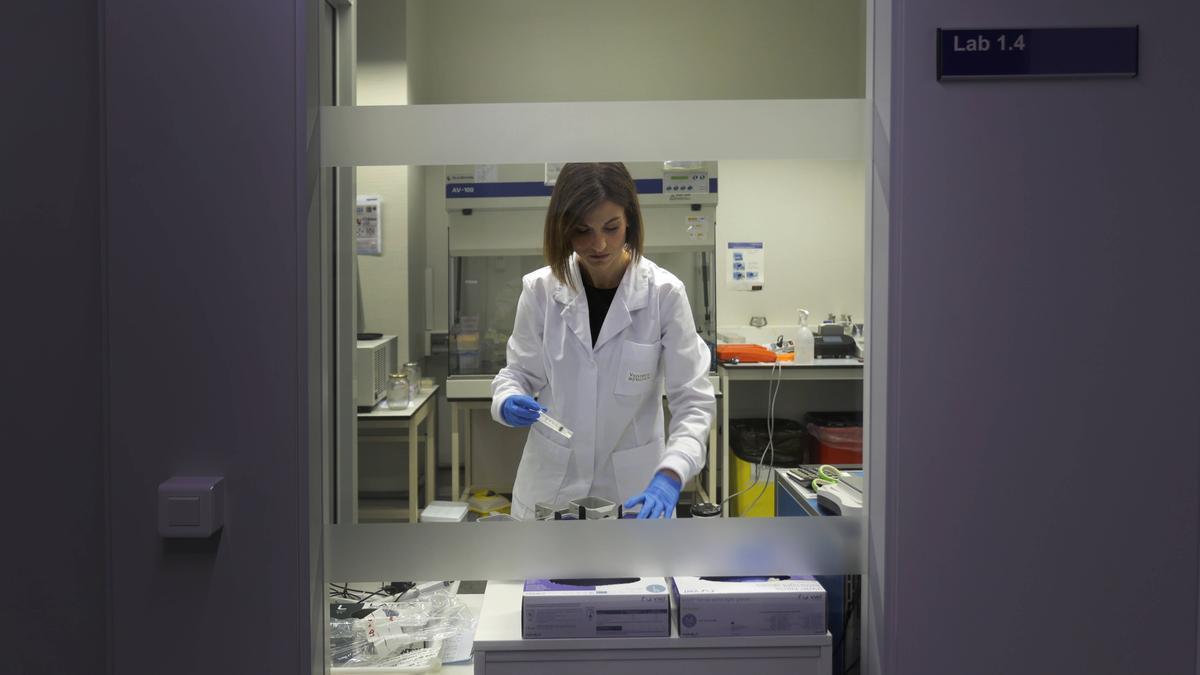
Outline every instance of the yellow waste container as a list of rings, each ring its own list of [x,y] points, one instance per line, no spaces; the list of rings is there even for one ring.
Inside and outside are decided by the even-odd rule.
[[[734,494],[741,493],[733,499],[734,515],[741,517],[773,517],[775,513],[775,486],[772,468],[766,465],[758,466],[758,482],[755,484],[755,463],[743,461],[735,455],[730,458],[734,465],[732,473],[735,480],[732,489]]]
[[[741,517],[775,517],[775,482],[772,467],[793,467],[807,462],[812,454],[814,440],[797,420],[777,418],[770,422],[761,418],[730,419],[731,494],[738,494],[732,501],[732,514]],[[772,446],[773,452],[766,450]]]

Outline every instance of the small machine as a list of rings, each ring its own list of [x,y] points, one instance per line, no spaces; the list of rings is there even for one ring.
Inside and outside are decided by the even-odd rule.
[[[853,337],[845,335],[843,326],[836,324],[825,324],[820,327],[819,334],[815,336],[815,342],[814,349],[816,358],[854,358],[858,357],[857,345]]]
[[[359,412],[370,412],[387,394],[389,374],[397,371],[398,364],[396,336],[384,335],[376,339],[361,339],[356,342],[354,365],[354,378],[355,404]]]
[[[842,473],[837,481],[831,482],[819,480],[814,481],[813,486],[817,496],[818,504],[834,514],[841,515],[853,515],[861,513],[863,505],[863,495],[861,479],[857,477]]]

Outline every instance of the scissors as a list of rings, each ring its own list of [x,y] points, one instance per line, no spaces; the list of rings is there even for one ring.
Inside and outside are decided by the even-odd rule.
[[[842,476],[842,472],[838,469],[830,465],[821,465],[817,471],[817,477],[813,478],[811,482],[811,489],[815,492],[821,487],[826,487],[836,485],[840,480]]]

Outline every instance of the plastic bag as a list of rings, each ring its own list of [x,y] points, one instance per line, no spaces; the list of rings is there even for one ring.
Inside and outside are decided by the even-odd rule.
[[[809,463],[814,455],[815,440],[799,421],[777,417],[770,427],[766,418],[740,418],[730,420],[730,448],[737,457],[748,462],[787,468]],[[766,451],[769,438],[772,442],[774,453]],[[774,433],[768,434],[768,428],[772,429]]]
[[[464,603],[446,589],[402,596],[395,600],[365,603],[363,609],[371,612],[359,618],[335,618],[330,620],[330,650],[332,672],[345,675],[356,673],[420,673],[441,668],[443,642],[466,633],[474,633],[475,619]]]

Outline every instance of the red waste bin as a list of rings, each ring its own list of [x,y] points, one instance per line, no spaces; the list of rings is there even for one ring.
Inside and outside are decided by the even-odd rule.
[[[810,434],[817,439],[817,462],[824,464],[835,464],[842,465],[849,464],[862,465],[862,421],[861,412],[814,412],[805,415],[806,427]]]

